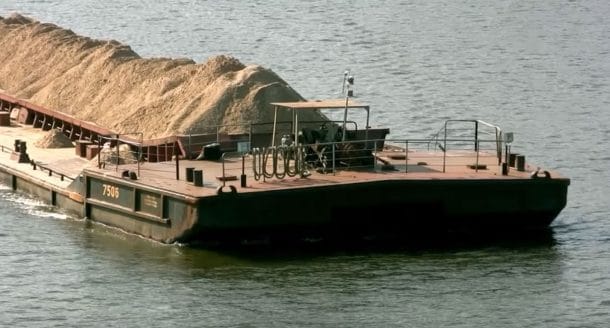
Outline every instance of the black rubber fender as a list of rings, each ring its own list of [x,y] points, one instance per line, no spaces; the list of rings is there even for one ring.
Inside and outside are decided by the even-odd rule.
[[[546,171],[547,170],[541,171],[543,172],[537,170],[537,171],[534,172],[529,176],[533,179],[537,179],[541,178],[550,179],[551,177],[551,176],[550,172]],[[542,176],[539,175],[542,174]]]
[[[236,187],[232,185],[227,185],[229,186],[219,186],[217,189],[217,195],[221,195],[225,194],[224,187],[229,187],[230,191],[229,193],[232,194],[236,194],[237,192]]]

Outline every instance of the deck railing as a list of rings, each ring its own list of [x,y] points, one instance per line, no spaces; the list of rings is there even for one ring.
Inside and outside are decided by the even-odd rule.
[[[473,170],[478,171],[482,166],[483,158],[487,164],[490,158],[496,159],[496,139],[487,139],[458,138],[454,139],[446,139],[446,145],[451,145],[451,154],[450,158],[445,150],[441,155],[437,153],[443,151],[439,148],[428,149],[429,139],[380,139],[296,145],[254,148],[249,152],[240,152],[227,153],[222,156],[223,167],[222,172],[223,177],[242,175],[250,171],[256,180],[277,179],[282,179],[286,177],[305,176],[313,170],[329,174],[334,174],[342,170],[369,170],[378,171],[388,170],[408,172],[416,166],[425,165],[440,172],[446,172],[449,167],[463,164],[462,158],[473,159]],[[228,172],[224,162],[233,159],[239,157],[245,165],[240,168],[240,172]],[[396,160],[390,160],[380,155],[380,151],[390,152]],[[401,160],[405,160],[398,167],[396,163]],[[476,143],[476,147],[471,146]]]
[[[66,179],[73,180],[76,178],[65,173],[60,170],[54,169],[41,162],[37,161],[34,159],[30,159],[29,162],[25,162],[25,164],[30,164],[33,170],[47,171],[49,176],[57,176],[62,182]],[[12,154],[15,153],[15,146],[11,147],[3,145],[0,145],[0,152],[4,153],[8,153]]]
[[[462,142],[464,138],[470,138],[475,151],[477,151],[481,142],[490,142],[490,140],[486,140],[482,139],[482,135],[489,138],[493,138],[492,142],[495,142],[495,150],[499,165],[502,161],[503,135],[502,129],[498,126],[481,120],[467,119],[449,119],[451,120],[446,120],[442,128],[429,139],[428,146],[437,147],[446,153],[449,148],[451,147],[453,142]],[[453,125],[461,123],[471,124],[475,127],[454,127]],[[488,130],[481,129],[486,126]],[[444,156],[444,161],[446,161],[446,156]]]
[[[490,163],[489,158],[502,158],[502,147],[501,130],[493,125],[486,125],[498,132],[491,138],[482,138],[488,134],[481,133],[479,128],[484,122],[479,121],[475,126],[475,132],[468,137],[461,131],[457,134],[465,137],[449,138],[449,129],[444,127],[443,138],[439,140],[423,139],[388,139],[390,138],[307,144],[247,148],[241,151],[224,151],[218,156],[222,166],[222,181],[224,185],[228,177],[236,177],[246,175],[254,176],[255,180],[278,179],[299,175],[304,176],[313,170],[333,174],[343,170],[360,170],[364,169],[404,171],[406,173],[422,165],[440,172],[446,172],[448,167],[464,163],[457,159],[465,157],[472,158],[475,172],[479,170],[481,158],[487,158],[486,163]],[[169,170],[176,169],[176,180],[180,177],[178,156],[174,156],[175,162],[170,157],[159,163],[165,163]],[[133,154],[129,156],[117,154],[120,158],[125,157],[140,158],[141,152],[133,149]],[[395,157],[391,161],[378,154],[382,151],[389,152]],[[242,161],[240,166],[233,165],[225,166],[225,161]],[[437,141],[439,146],[433,147],[429,146]],[[169,151],[174,154],[176,149]],[[459,121],[472,123],[473,121]],[[403,160],[400,164],[395,164]]]
[[[280,139],[284,136],[293,134],[293,127],[291,121],[279,121],[274,135],[272,127],[274,122],[230,124],[210,126],[204,129],[198,129],[198,133],[189,133],[177,136],[178,140],[183,144],[185,158],[190,159],[201,151],[203,147],[212,143],[217,143],[221,145],[223,149],[229,152],[239,151],[238,147],[242,142],[245,148],[251,148],[277,144]],[[336,124],[343,123],[343,121],[331,120],[309,120],[298,123],[303,126],[320,126],[326,124]],[[358,131],[358,124],[354,121],[348,121],[347,123],[354,131]],[[246,131],[242,133],[232,133],[226,132],[233,130]]]

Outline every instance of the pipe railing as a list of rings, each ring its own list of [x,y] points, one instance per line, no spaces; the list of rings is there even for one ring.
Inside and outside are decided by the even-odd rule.
[[[273,140],[280,136],[293,133],[292,125],[292,121],[281,121],[276,124],[284,127],[276,130],[274,136],[272,131],[260,131],[260,127],[273,125],[273,122],[248,123],[236,124],[213,125],[206,127],[207,132],[189,133],[176,136],[180,138],[186,139],[186,157],[190,158],[192,148],[201,147],[213,142],[218,143],[225,142],[224,136],[229,137],[230,141],[237,142],[241,140],[231,139],[229,134],[223,132],[223,130],[228,130],[231,128],[241,128],[247,130],[242,135],[247,138],[250,147],[253,147],[253,136],[257,134],[266,133],[271,134],[271,139]],[[343,123],[343,121],[335,120],[308,120],[299,122],[308,126],[310,125],[319,125]],[[353,125],[353,131],[358,131],[358,124],[354,121],[347,121],[347,124]],[[214,139],[197,142],[194,140],[214,136]],[[245,139],[240,141],[246,141]]]
[[[103,168],[107,162],[113,163],[113,160],[116,160],[115,169],[118,173],[122,158],[126,162],[131,157],[124,154],[121,157],[121,143],[129,146],[128,154],[132,155],[137,166],[137,175],[140,176],[140,162],[142,158],[143,132],[132,132],[130,133],[126,133],[102,136],[103,135],[98,136],[98,145],[100,148],[97,155],[98,163],[98,168]],[[124,138],[131,135],[135,135],[139,136],[139,142],[135,142],[130,138]],[[102,155],[110,156],[110,159],[106,158],[102,159]],[[137,147],[137,151],[131,150],[131,147]],[[111,148],[114,143],[114,152]]]
[[[341,142],[336,142],[255,148],[249,153],[225,153],[229,156],[237,155],[242,156],[248,155],[252,158],[246,162],[248,168],[253,173],[255,180],[275,178],[282,179],[287,176],[306,175],[311,170],[315,170],[325,173],[335,173],[342,170],[369,168],[376,169],[385,169],[392,166],[379,156],[380,145],[396,146],[404,155],[404,172],[409,173],[409,164],[436,166],[443,172],[452,165],[447,157],[447,152],[443,152],[441,163],[427,162],[434,160],[438,161],[440,156],[432,154],[426,157],[426,152],[417,153],[416,159],[410,158],[410,152],[426,149],[429,139],[373,139]],[[454,144],[452,159],[467,158],[474,157],[474,170],[479,171],[481,159],[485,157],[495,157],[496,139],[487,139],[457,138],[455,139],[447,139],[447,144]],[[226,169],[224,164],[225,158],[224,153],[222,157],[223,165],[222,171],[224,178]],[[472,151],[471,145],[476,142],[477,146]],[[461,149],[456,148],[458,144],[464,145]],[[461,156],[460,151],[468,151]],[[367,148],[366,145],[374,145]]]
[[[503,135],[502,130],[499,126],[480,120],[474,120],[470,119],[466,120],[458,119],[445,120],[443,127],[429,139],[428,148],[433,144],[433,148],[437,147],[446,153],[447,149],[452,138],[449,132],[452,131],[470,132],[465,134],[461,137],[471,134],[473,135],[472,143],[473,141],[475,152],[479,146],[480,135],[482,134],[493,135],[496,148],[495,150],[499,166],[502,162]],[[474,124],[474,128],[458,128],[450,129],[449,125],[453,123],[470,123]],[[493,133],[481,130],[480,126],[484,126],[493,129]]]
[[[59,177],[62,182],[66,178],[73,181],[75,178],[53,169],[43,164],[32,159],[31,161],[30,159],[30,165],[32,165],[33,170],[35,170],[39,169],[41,171],[45,171],[45,169],[48,173],[48,176],[52,176],[55,175]]]
[[[59,177],[62,182],[65,179],[73,180],[76,179],[60,171],[53,169],[48,166],[34,160],[30,159],[29,163],[32,167],[33,170],[47,171],[49,176],[53,176],[55,175]],[[0,152],[5,153],[14,153],[14,146],[9,147],[4,145],[0,145]]]

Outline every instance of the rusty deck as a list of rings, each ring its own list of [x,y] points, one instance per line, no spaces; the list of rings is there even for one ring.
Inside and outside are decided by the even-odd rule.
[[[0,127],[0,144],[6,150],[1,153],[2,163],[14,169],[26,172],[60,188],[67,187],[69,179],[60,180],[61,175],[74,179],[85,170],[97,174],[110,177],[120,178],[125,170],[139,172],[137,183],[154,189],[158,189],[193,197],[202,197],[215,195],[219,186],[223,186],[223,160],[179,160],[178,181],[176,177],[176,162],[172,161],[152,163],[144,162],[139,164],[107,165],[103,168],[98,167],[97,159],[88,160],[76,154],[74,148],[50,149],[37,147],[34,143],[42,138],[47,132],[25,125],[14,123],[9,127]],[[531,172],[537,168],[528,164],[523,172],[511,167],[507,176],[502,174],[496,155],[485,153],[477,153],[473,151],[459,151],[445,154],[445,172],[443,172],[443,151],[405,151],[395,148],[387,148],[377,153],[379,159],[373,168],[349,170],[345,169],[326,173],[311,170],[309,177],[262,178],[255,180],[252,169],[252,156],[245,155],[244,172],[246,176],[246,188],[241,187],[242,156],[227,157],[224,161],[224,176],[236,178],[225,182],[225,185],[235,186],[238,192],[255,192],[268,190],[352,183],[363,181],[406,179],[420,180],[451,179],[471,179],[475,180],[490,179],[529,179]],[[30,158],[39,164],[36,170],[29,164],[18,163],[10,158],[10,149],[15,139],[26,141]],[[203,187],[198,187],[186,180],[186,169],[189,167],[203,172]],[[558,173],[551,171],[552,177],[558,177]],[[388,163],[394,168],[388,170]],[[476,169],[476,163],[482,169]]]

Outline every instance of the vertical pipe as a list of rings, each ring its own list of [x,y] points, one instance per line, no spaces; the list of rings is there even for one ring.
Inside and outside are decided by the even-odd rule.
[[[140,162],[143,156],[142,153],[143,137],[143,133],[140,133],[140,143],[138,147],[138,151],[137,166],[137,171],[139,177],[140,175]]]
[[[247,186],[247,183],[245,171],[245,156],[246,155],[242,154],[242,172],[240,182],[241,187],[244,188]]]
[[[507,163],[507,166],[509,162],[510,164],[510,159],[511,155],[510,152],[510,148],[508,144],[505,145],[506,150],[505,155],[505,163]]]
[[[276,124],[277,126],[277,112],[278,108],[277,104],[274,108],[274,120],[272,132],[272,146],[271,144],[272,148],[275,144]]]
[[[223,153],[221,157],[222,161],[222,176],[223,188],[226,184],[225,169],[225,153]]]
[[[188,147],[187,154],[186,158],[189,160],[193,159],[191,157],[191,151],[192,153],[191,146],[191,138],[192,134],[190,132],[188,135]]]
[[[445,173],[446,164],[446,160],[447,142],[447,121],[445,122],[444,131],[444,140],[443,159],[443,173]]]
[[[98,136],[98,144],[100,147],[100,148],[97,155],[98,159],[98,169],[101,169],[101,153],[103,149],[103,146],[101,142],[101,136]]]
[[[252,150],[253,145],[252,144],[252,123],[250,123],[249,126],[249,143],[248,150],[249,152],[251,148]]]
[[[178,180],[180,179],[179,170],[180,167],[179,162],[179,155],[177,154],[176,147],[174,147],[175,160],[176,164],[176,180]]]
[[[408,173],[408,152],[409,144],[407,139],[405,142],[405,173]]]
[[[476,152],[476,161],[475,172],[478,172],[479,166],[479,143],[477,139],[475,146]]]
[[[499,166],[502,162],[502,132],[498,132],[498,127],[495,128],[496,132],[496,151],[498,154],[498,164]],[[508,158],[508,155],[506,155],[506,158]]]
[[[335,160],[336,162],[336,144],[334,141],[332,144],[332,167],[333,175],[335,175],[336,171]]]
[[[120,164],[120,159],[119,140],[119,134],[117,134],[116,137],[115,142],[116,140],[116,151],[117,155],[116,164],[116,172],[118,172],[119,162]],[[82,135],[82,129],[81,131],[81,137]]]
[[[374,155],[373,153],[374,158],[372,159],[374,159],[373,166],[374,170],[376,170],[377,162],[377,140],[375,140],[374,143]]]
[[[346,95],[345,103],[344,116],[343,120],[343,124],[342,129],[343,127],[342,141],[345,141],[346,133],[346,124],[348,108],[349,95]]]
[[[475,121],[475,151],[479,152],[478,151],[479,144],[478,141],[478,121]]]
[[[367,106],[366,105],[365,109],[367,113],[366,121],[365,132],[365,141],[366,139],[368,144],[368,132],[370,127],[369,124],[370,108]],[[356,125],[356,129],[357,131],[357,127]]]
[[[294,123],[295,132],[295,136],[299,135],[298,134],[298,111],[295,110]]]

